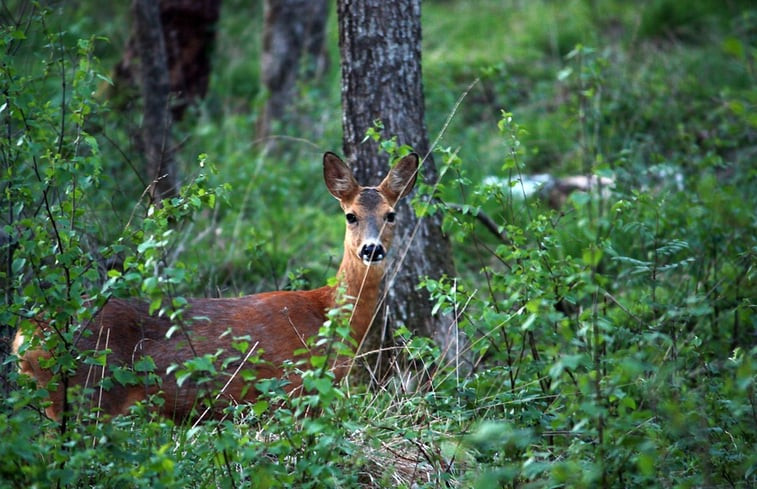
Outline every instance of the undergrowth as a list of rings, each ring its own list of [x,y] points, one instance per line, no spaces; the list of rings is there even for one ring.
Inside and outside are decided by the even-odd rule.
[[[2,28],[0,42],[3,99],[0,103],[2,177],[2,376],[0,410],[0,487],[753,487],[757,482],[757,432],[755,280],[755,193],[757,12],[732,1],[726,9],[704,2],[688,12],[661,0],[645,4],[642,14],[617,2],[570,1],[560,11],[552,2],[512,2],[511,16],[524,20],[517,29],[495,34],[514,43],[506,59],[498,59],[497,41],[468,61],[464,42],[478,41],[477,17],[499,12],[492,1],[469,13],[463,1],[429,3],[426,76],[431,127],[440,127],[458,95],[477,77],[481,78],[461,105],[436,150],[439,206],[418,211],[444,213],[444,229],[454,245],[458,276],[422,281],[437,309],[449,313],[462,337],[454,358],[399,324],[395,332],[418,376],[400,372],[391,383],[373,392],[360,385],[334,385],[324,357],[286,367],[301,372],[308,395],[287,398],[278,380],[256,382],[262,396],[255,404],[229,407],[224,420],[181,426],[152,414],[151,399],[107,422],[78,404],[83,392],[70,391],[70,414],[58,423],[44,416],[47,391],[17,374],[8,346],[17,328],[30,333],[36,317],[50,321],[52,334],[33,340],[55,354],[49,364],[62,384],[78,362],[100,365],[105,359],[75,350],[73,336],[110,297],[142,297],[159,314],[179,316],[190,295],[216,296],[322,285],[333,273],[341,252],[334,200],[311,183],[319,178],[321,147],[332,150],[339,120],[333,89],[309,86],[301,103],[311,120],[325,120],[318,139],[271,156],[251,138],[253,119],[236,83],[252,69],[240,57],[214,80],[208,104],[197,110],[198,125],[176,129],[190,140],[181,151],[184,185],[180,195],[157,208],[146,199],[130,144],[130,129],[101,97],[108,71],[98,59],[114,49],[98,36],[81,36],[99,15],[93,11],[62,31],[53,20],[60,11],[35,8]],[[613,186],[594,192],[574,192],[557,208],[525,190],[528,175],[541,171],[605,176]],[[145,362],[111,372],[110,383],[157,383],[162,374]],[[178,367],[171,375],[211,378],[219,367],[205,358]],[[347,341],[346,327],[335,316],[311,345]],[[249,29],[233,18],[223,25],[244,37]],[[560,29],[545,29],[540,13]],[[442,42],[446,32],[460,44]]]

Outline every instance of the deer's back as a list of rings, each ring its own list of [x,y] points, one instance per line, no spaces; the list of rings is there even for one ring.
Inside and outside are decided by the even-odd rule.
[[[75,335],[75,350],[80,354],[76,373],[69,380],[69,385],[79,385],[88,389],[90,404],[111,415],[124,413],[130,405],[159,392],[165,403],[159,410],[163,414],[177,420],[189,418],[193,408],[200,412],[204,409],[197,400],[227,386],[216,403],[217,410],[229,403],[254,400],[258,395],[249,381],[244,381],[242,375],[232,376],[236,370],[250,369],[257,379],[283,376],[281,366],[284,361],[294,359],[293,351],[305,348],[305,340],[315,334],[323,323],[332,295],[332,289],[326,287],[310,291],[272,292],[236,298],[191,299],[180,318],[172,321],[163,316],[150,315],[148,303],[137,300],[111,299],[94,318]],[[46,385],[53,374],[40,366],[40,359],[50,355],[42,350],[28,350],[20,360],[20,371],[36,378],[40,384]],[[124,385],[112,374],[119,369],[124,369],[143,376],[146,363],[139,361],[148,355],[155,364],[153,372],[161,381]],[[201,371],[189,377],[179,387],[175,374],[187,361],[204,356],[214,359],[213,368],[217,372]],[[64,405],[61,385],[51,390],[52,406],[46,411],[52,418],[59,418]],[[93,355],[105,356],[106,369],[80,361]],[[263,361],[254,365],[239,367],[251,349],[253,357],[260,355]],[[17,350],[24,338],[19,334],[14,344]],[[40,332],[50,326],[40,322]],[[290,388],[296,387],[299,379],[293,379]],[[111,381],[101,382],[110,376]]]

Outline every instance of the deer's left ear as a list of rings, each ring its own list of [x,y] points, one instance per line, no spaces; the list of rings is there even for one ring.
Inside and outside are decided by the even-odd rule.
[[[360,187],[355,179],[351,170],[348,165],[341,160],[338,156],[330,152],[324,153],[323,164],[323,168],[324,180],[329,191],[334,197],[343,202],[353,199],[359,191]]]
[[[415,153],[411,153],[400,160],[390,171],[378,187],[379,191],[385,195],[392,205],[411,192],[415,184],[419,162],[419,156]]]

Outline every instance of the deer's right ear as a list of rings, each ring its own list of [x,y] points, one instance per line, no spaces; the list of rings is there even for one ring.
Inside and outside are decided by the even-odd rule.
[[[355,179],[351,170],[348,165],[341,160],[336,154],[329,152],[325,152],[323,160],[323,170],[325,183],[330,193],[336,198],[341,201],[348,201],[354,198],[359,191],[360,187]]]
[[[414,187],[417,176],[419,161],[419,156],[415,153],[411,153],[401,159],[390,171],[379,186],[379,190],[388,198],[391,205],[396,205],[396,202],[410,193]]]

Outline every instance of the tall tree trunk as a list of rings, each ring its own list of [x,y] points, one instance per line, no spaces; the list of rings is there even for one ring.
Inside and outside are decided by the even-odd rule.
[[[310,78],[320,75],[326,69],[327,57],[324,47],[326,22],[328,15],[328,0],[265,0],[261,70],[262,83],[267,93],[267,99],[258,123],[257,132],[259,138],[269,135],[273,121],[285,121],[294,114],[290,109],[295,97],[297,81],[301,72]]]
[[[185,109],[204,98],[208,88],[211,69],[211,57],[215,41],[218,20],[220,16],[221,0],[160,0],[159,5],[165,43],[167,63],[172,97],[171,108],[174,120],[182,120]]]
[[[158,4],[165,48],[171,95],[171,111],[175,121],[181,120],[187,108],[204,97],[208,88],[211,66],[211,57],[215,41],[221,5],[221,0],[159,0]],[[129,91],[136,86],[135,80],[140,78],[139,67],[135,60],[138,56],[137,37],[134,31],[127,42],[122,58],[114,69],[114,87],[110,96],[116,98],[116,103],[126,105],[131,99]]]
[[[384,138],[396,136],[398,143],[410,145],[422,156],[428,154],[429,144],[424,119],[424,103],[421,64],[420,0],[364,0],[360,1],[338,0],[340,50],[342,61],[342,89],[344,148],[345,155],[352,165],[357,179],[367,185],[378,183],[378,177],[387,171],[388,158],[381,155],[378,145],[371,140],[363,142],[366,132],[377,119],[382,121]],[[373,351],[391,343],[391,329],[402,322],[416,334],[433,337],[442,348],[454,350],[456,336],[452,330],[452,318],[431,315],[432,307],[426,292],[417,288],[420,279],[425,276],[436,278],[446,274],[452,276],[454,268],[449,242],[441,230],[441,216],[435,215],[419,220],[407,200],[399,204],[400,223],[396,230],[393,270],[388,271],[387,300],[364,345],[363,351]],[[433,184],[439,176],[429,154],[421,166],[425,183]],[[379,359],[377,373],[385,373],[386,363]]]
[[[149,192],[155,201],[175,194],[177,190],[177,178],[171,140],[172,117],[169,108],[169,96],[170,88],[165,45],[157,0],[134,0],[137,49],[141,62],[143,106],[142,137],[149,175],[152,181]]]

